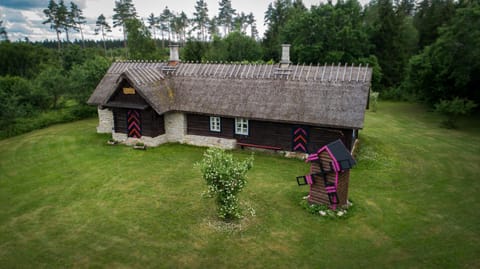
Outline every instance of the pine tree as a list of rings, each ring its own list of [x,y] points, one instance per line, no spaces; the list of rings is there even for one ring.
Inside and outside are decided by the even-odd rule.
[[[181,34],[183,37],[181,38],[183,43],[185,43],[186,37],[187,27],[188,29],[189,24],[189,20],[185,12],[182,11],[179,16],[179,22],[181,30]]]
[[[439,34],[439,28],[448,24],[451,19],[455,13],[455,8],[453,0],[424,0],[419,3],[416,12],[414,16],[414,24],[417,29],[419,33],[419,45],[420,49],[431,44],[438,38]]]
[[[6,29],[3,25],[3,21],[0,21],[0,40],[4,41],[8,41],[8,37]]]
[[[82,25],[86,24],[86,21],[84,15],[83,17],[83,12],[75,3],[71,2],[70,3],[70,10],[69,14],[70,20],[71,21],[73,25],[72,25],[74,30],[80,31],[82,42],[82,47],[85,48],[85,44],[83,30]]]
[[[60,17],[59,19],[58,12],[59,7],[58,5],[54,0],[50,0],[48,5],[46,9],[43,10],[43,12],[47,18],[43,23],[44,24],[50,23],[50,28],[55,30],[57,38],[57,47],[59,51],[61,49],[61,45],[60,36],[62,25],[62,21]]]
[[[173,15],[167,5],[160,16],[160,25],[162,33],[162,45],[163,49],[165,47],[164,42],[164,34],[166,31],[168,39],[168,40],[170,44],[171,38],[171,33],[172,17]]]
[[[155,39],[155,44],[157,44],[156,39],[157,41],[156,32],[156,31],[159,27],[159,19],[153,14],[155,13],[151,13],[147,19],[148,25],[148,29],[150,29],[153,35],[154,41]]]
[[[198,35],[201,40],[204,41],[206,40],[206,33],[209,20],[207,3],[203,0],[197,0],[195,7],[195,9],[193,21],[198,32]]]
[[[66,35],[67,43],[70,43],[69,36],[69,29],[72,28],[73,23],[70,16],[69,17],[69,13],[68,9],[63,0],[60,0],[57,11],[57,16],[60,21],[60,23],[62,26],[64,30]]]
[[[96,24],[95,33],[97,36],[100,32],[102,36],[103,45],[104,45],[105,56],[107,55],[106,40],[105,42],[106,33],[108,32],[112,32],[111,27],[107,22],[105,17],[102,13],[97,19]]]
[[[134,19],[137,17],[137,13],[135,8],[132,2],[132,0],[116,0],[115,3],[115,8],[112,10],[116,13],[113,16],[113,27],[122,27],[123,34],[124,38],[124,47],[126,50],[127,46],[127,35],[126,22],[130,19]]]
[[[236,10],[232,8],[231,0],[221,0],[219,3],[218,25],[223,27],[224,29],[224,36],[226,36],[230,31],[232,27],[233,23],[233,19],[236,12]]]
[[[256,24],[256,21],[254,16],[252,12],[250,12],[247,16],[247,23],[250,27],[250,36],[254,39],[256,39],[258,36],[258,32]]]

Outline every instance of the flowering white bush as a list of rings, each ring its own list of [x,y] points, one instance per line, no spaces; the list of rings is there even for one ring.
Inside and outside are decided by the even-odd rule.
[[[238,161],[234,160],[232,155],[227,153],[223,150],[215,148],[210,148],[204,153],[204,157],[199,164],[203,177],[207,184],[208,189],[207,193],[209,197],[215,197],[218,208],[218,216],[225,220],[229,220],[241,218],[241,212],[238,201],[237,195],[244,187],[246,183],[246,173],[252,168],[253,162],[253,156],[243,161]]]

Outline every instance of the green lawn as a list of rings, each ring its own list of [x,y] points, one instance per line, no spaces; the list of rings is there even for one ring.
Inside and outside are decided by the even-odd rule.
[[[356,205],[349,219],[327,220],[309,214],[298,205],[309,187],[297,187],[295,177],[309,171],[305,162],[258,153],[241,199],[256,210],[256,216],[249,216],[233,230],[218,224],[212,201],[200,197],[206,186],[193,164],[201,159],[204,148],[176,145],[165,145],[139,152],[123,145],[109,146],[105,143],[109,136],[95,134],[96,119],[59,125],[0,141],[0,268],[85,268],[96,267],[119,268],[461,268],[480,268],[480,121],[463,120],[460,130],[439,129],[437,116],[417,105],[381,102],[376,113],[368,112],[364,131],[360,135],[361,147],[358,166],[351,172],[350,197]],[[234,154],[241,158],[249,155],[239,151]]]

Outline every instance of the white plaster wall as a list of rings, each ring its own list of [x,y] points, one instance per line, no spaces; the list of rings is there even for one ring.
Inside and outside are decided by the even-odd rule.
[[[113,112],[109,109],[101,109],[99,106],[97,109],[99,120],[99,124],[97,127],[97,133],[112,133],[113,125],[114,125],[113,120]]]

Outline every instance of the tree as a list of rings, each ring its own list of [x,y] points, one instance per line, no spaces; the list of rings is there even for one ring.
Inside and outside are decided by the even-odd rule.
[[[258,36],[258,30],[256,24],[256,20],[252,12],[250,12],[247,16],[247,23],[250,27],[250,36],[254,39],[256,39]]]
[[[208,25],[208,33],[211,39],[213,40],[213,37],[217,35],[219,35],[218,26],[218,21],[217,17],[214,16],[213,18],[209,20]]]
[[[205,41],[206,41],[206,34],[207,32],[209,19],[208,14],[208,10],[207,3],[203,0],[197,0],[195,5],[195,9],[193,21],[195,26],[195,28],[198,32],[198,36],[200,40]]]
[[[449,22],[455,13],[455,5],[453,0],[424,0],[419,3],[416,12],[414,16],[414,24],[419,33],[419,49],[423,49],[424,47],[429,45],[435,42],[439,35],[439,28],[449,23]]]
[[[115,7],[113,10],[115,14],[113,16],[113,27],[121,27],[123,33],[124,41],[124,48],[127,49],[127,33],[126,22],[131,19],[135,19],[137,17],[137,13],[135,8],[132,2],[132,0],[116,0],[115,3]]]
[[[232,27],[233,23],[233,19],[236,12],[236,10],[232,8],[231,0],[221,0],[219,3],[219,7],[218,24],[219,26],[223,26],[224,30],[224,36],[226,36],[230,31]]]
[[[87,23],[86,22],[84,15],[83,17],[83,12],[74,2],[70,2],[70,10],[69,14],[70,20],[72,23],[73,29],[77,31],[80,31],[82,42],[82,47],[85,48],[85,43],[82,24],[83,25]]]
[[[151,35],[146,26],[138,19],[134,18],[126,21],[126,27],[128,34],[127,38],[128,40],[128,49],[130,54],[130,58],[135,59],[150,59],[154,57],[155,47],[154,41],[152,40]]]
[[[110,65],[110,62],[106,58],[102,57],[95,57],[97,58],[90,59],[81,64],[75,65],[69,73],[69,82],[68,93],[70,97],[77,101],[78,105],[86,105],[86,101],[102,78]]]
[[[0,40],[3,41],[8,41],[8,37],[6,29],[3,25],[3,21],[0,21]]]
[[[477,105],[472,101],[467,99],[455,97],[451,100],[441,100],[439,103],[435,104],[435,111],[445,116],[445,119],[443,119],[441,124],[445,127],[451,129],[458,127],[458,120],[460,116],[465,115],[469,115],[472,111]]]
[[[59,15],[59,7],[57,3],[53,0],[50,0],[47,9],[42,10],[47,18],[43,23],[44,24],[50,23],[50,28],[55,30],[57,38],[57,46],[59,51],[61,48],[60,34],[63,23],[62,19]]]
[[[165,47],[164,42],[165,39],[164,36],[165,31],[167,34],[168,40],[170,44],[171,38],[171,33],[172,17],[173,15],[167,5],[162,12],[159,19],[161,31],[162,31],[162,48],[164,48]]]
[[[49,66],[39,73],[35,80],[37,87],[47,96],[49,100],[49,104],[52,109],[58,108],[60,99],[67,91],[68,84],[66,77],[62,73],[62,69]]]
[[[472,100],[476,103],[480,103],[480,48],[478,45],[480,41],[480,4],[476,3],[470,3],[465,7],[457,9],[455,15],[447,26],[443,27],[439,30],[440,34],[438,38],[432,45],[425,47],[421,54],[411,58],[408,66],[407,77],[402,86],[407,91],[419,97],[419,99],[431,105],[435,104],[441,100],[450,100],[456,97],[465,98]]]
[[[260,44],[258,43],[252,38],[243,33],[239,32],[232,32],[224,38],[227,54],[225,61],[257,61],[261,59],[262,53]]]
[[[234,27],[235,31],[240,31],[238,32],[246,33],[246,29],[248,26],[248,19],[247,15],[243,12],[240,12],[234,19]]]
[[[316,64],[320,63],[357,62],[359,58],[368,57],[371,46],[362,19],[362,8],[360,4],[357,0],[349,0],[345,2],[339,0],[336,5],[328,4],[322,4],[319,6],[314,6],[309,10],[298,10],[292,11],[296,15],[290,15],[296,18],[288,21],[280,31],[278,39],[287,41],[292,44],[291,55],[291,61],[298,63],[311,63]]]
[[[157,40],[156,35],[156,31],[159,27],[159,21],[157,17],[155,16],[153,12],[148,16],[147,20],[148,24],[148,29],[150,29],[153,35],[153,39],[155,40],[155,45]]]
[[[106,33],[110,32],[112,31],[110,26],[107,22],[105,17],[102,13],[97,19],[96,24],[95,33],[97,36],[100,32],[102,36],[102,39],[105,53],[105,57],[107,55],[106,40],[105,42]]]
[[[213,148],[209,149],[207,149],[202,160],[198,165],[200,168],[203,178],[206,182],[208,189],[206,193],[208,197],[215,197],[215,200],[218,207],[217,211],[220,218],[226,221],[238,219],[242,217],[237,195],[243,190],[247,182],[246,173],[253,167],[253,156],[243,161],[236,161],[231,154],[227,154],[224,150]]]
[[[64,30],[66,35],[67,43],[70,43],[69,38],[69,29],[72,28],[73,23],[72,18],[69,13],[68,9],[64,2],[64,0],[60,0],[59,4],[58,5],[57,13],[58,21],[59,19],[61,25]]]
[[[382,68],[384,74],[382,84],[384,88],[391,88],[399,86],[405,75],[405,70],[408,63],[408,60],[416,49],[416,34],[415,30],[412,26],[412,21],[410,16],[408,16],[409,9],[400,5],[394,6],[391,0],[378,0],[376,9],[377,13],[373,23],[373,32],[371,36],[371,40],[375,47],[374,51]]]
[[[264,55],[264,60],[280,60],[280,55],[279,50],[281,43],[285,42],[280,33],[290,19],[291,18],[296,18],[306,11],[306,9],[302,1],[298,0],[297,1],[287,0],[275,0],[275,3],[270,3],[264,17],[264,24],[268,26],[265,32],[263,41]]]
[[[178,22],[181,30],[181,34],[183,37],[181,38],[183,43],[185,43],[186,39],[186,35],[187,29],[189,25],[189,20],[185,12],[182,11],[178,17]]]

